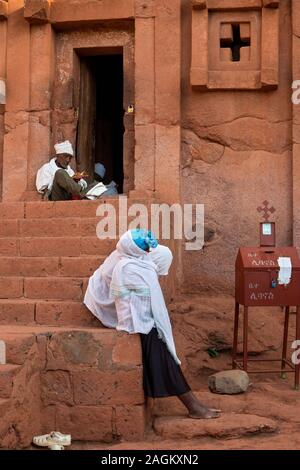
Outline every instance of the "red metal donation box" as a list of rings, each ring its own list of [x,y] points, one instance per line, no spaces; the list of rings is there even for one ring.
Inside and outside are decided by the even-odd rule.
[[[239,249],[235,267],[235,294],[237,303],[246,306],[300,306],[300,260],[297,251],[295,247],[244,247]]]

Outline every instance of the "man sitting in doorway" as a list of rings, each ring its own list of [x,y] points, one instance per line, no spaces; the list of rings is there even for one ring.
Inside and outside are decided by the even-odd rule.
[[[80,198],[84,198],[87,187],[87,184],[85,180],[81,179],[77,182],[72,178],[75,174],[71,167],[69,165],[74,154],[72,145],[68,140],[62,143],[59,143],[54,146],[56,154],[56,157],[51,159],[50,162],[45,164],[38,170],[36,180],[36,185],[38,192],[44,195],[44,198],[47,198],[52,201],[57,201],[70,200],[72,196],[76,196]]]

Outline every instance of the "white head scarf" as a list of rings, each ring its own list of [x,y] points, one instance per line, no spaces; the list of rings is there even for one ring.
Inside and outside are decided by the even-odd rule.
[[[154,262],[157,267],[157,271],[159,275],[163,276],[167,276],[169,272],[169,270],[173,260],[173,256],[171,250],[167,247],[163,245],[158,245],[155,249],[151,249],[150,253],[149,254],[150,259]]]
[[[68,154],[72,156],[74,156],[74,151],[72,145],[69,140],[65,140],[67,141],[61,143],[57,143],[54,147],[55,149],[56,155],[63,154]]]

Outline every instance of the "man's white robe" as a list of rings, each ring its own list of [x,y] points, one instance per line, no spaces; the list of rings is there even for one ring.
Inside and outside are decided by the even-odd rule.
[[[38,192],[41,193],[48,189],[50,192],[53,185],[54,178],[57,171],[61,169],[61,167],[57,166],[56,162],[56,158],[52,158],[50,162],[45,164],[38,170],[36,180],[36,187]],[[70,177],[74,176],[74,172],[69,165],[65,170],[69,175]]]

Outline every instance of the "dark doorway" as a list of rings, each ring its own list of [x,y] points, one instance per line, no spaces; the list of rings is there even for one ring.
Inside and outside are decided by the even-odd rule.
[[[124,131],[123,118],[124,114],[123,103],[123,55],[119,53],[85,57],[80,57],[80,95],[79,118],[77,141],[77,165],[79,170],[86,170],[93,180],[94,163],[102,163],[106,170],[104,181],[107,184],[113,180],[118,186],[118,192],[122,194],[124,177],[123,162],[123,137]]]

